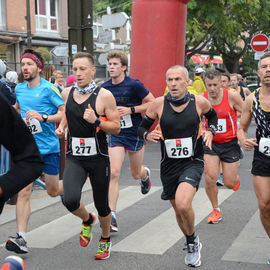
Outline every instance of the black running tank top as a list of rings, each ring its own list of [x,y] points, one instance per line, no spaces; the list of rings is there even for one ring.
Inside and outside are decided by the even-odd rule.
[[[99,116],[96,111],[96,100],[100,90],[100,87],[97,87],[91,95],[83,103],[79,104],[74,100],[73,95],[75,89],[73,86],[69,94],[66,105],[66,115],[68,126],[69,133],[68,134],[68,140],[67,155],[72,155],[79,159],[90,159],[104,156],[108,157],[108,148],[106,136],[106,133],[100,129],[97,133],[97,127],[93,124],[89,123],[83,119],[84,110],[88,108],[88,103],[93,108],[97,117]],[[72,137],[81,138],[95,138],[96,148],[96,155],[86,156],[74,155],[73,153],[74,149],[72,149]],[[81,139],[82,143],[85,141]],[[89,149],[85,149],[86,152]]]
[[[182,112],[178,112],[174,111],[172,107],[166,98],[164,98],[164,105],[162,115],[160,121],[160,125],[162,133],[164,140],[161,140],[162,166],[166,166],[167,163],[184,163],[191,159],[197,158],[202,159],[203,157],[203,152],[202,139],[200,136],[198,137],[200,125],[201,120],[196,109],[195,97],[192,94],[190,100],[186,108]],[[166,140],[174,139],[178,139],[176,142],[176,149],[170,149],[173,151],[170,153],[172,157],[178,154],[180,149],[177,146],[177,144],[181,145],[182,141],[181,138],[189,138],[192,137],[192,141],[193,153],[191,157],[185,158],[172,158],[168,156],[168,146],[166,146]],[[180,150],[185,152],[185,149]]]

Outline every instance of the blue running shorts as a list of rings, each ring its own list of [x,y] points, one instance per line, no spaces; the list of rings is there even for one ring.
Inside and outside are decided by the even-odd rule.
[[[113,135],[109,135],[109,147],[124,147],[126,151],[131,152],[136,152],[142,149],[142,148],[144,144],[144,140],[140,138],[137,136],[132,136],[126,137],[128,136]]]
[[[44,173],[48,174],[49,175],[55,175],[59,174],[60,168],[60,153],[51,153],[53,154],[48,154],[42,155],[42,156],[44,163],[44,170],[43,168]]]

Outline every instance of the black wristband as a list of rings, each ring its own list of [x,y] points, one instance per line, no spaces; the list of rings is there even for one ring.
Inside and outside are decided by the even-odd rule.
[[[212,127],[209,127],[208,130],[209,131],[213,134],[214,137],[216,134],[216,130]]]
[[[94,123],[97,128],[100,124],[101,122],[101,121],[99,117],[98,116]]]
[[[133,114],[135,114],[135,109],[133,105],[132,107],[130,107],[132,115]]]

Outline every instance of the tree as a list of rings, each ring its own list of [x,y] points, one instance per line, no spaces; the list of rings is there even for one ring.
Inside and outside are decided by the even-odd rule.
[[[254,34],[262,32],[268,35],[270,31],[269,24],[269,19],[270,13],[269,8],[270,4],[270,0],[211,0],[207,1],[191,0],[188,5],[187,37],[186,52],[189,52],[189,58],[195,53],[201,53],[206,47],[210,55],[220,55],[221,53],[225,65],[229,72],[239,72],[239,61],[241,57],[243,57],[250,48],[250,41]]]

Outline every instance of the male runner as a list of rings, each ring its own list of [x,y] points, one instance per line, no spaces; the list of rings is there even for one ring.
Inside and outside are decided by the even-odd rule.
[[[60,156],[59,141],[55,134],[55,123],[60,121],[64,111],[64,102],[58,89],[52,84],[40,77],[44,64],[44,60],[41,54],[31,49],[26,49],[21,58],[21,65],[24,78],[24,82],[16,86],[15,91],[17,100],[14,106],[21,115],[34,137],[45,164],[44,169],[47,192],[50,196],[55,197],[63,193],[63,185],[59,181],[59,162]],[[10,237],[6,244],[6,249],[19,253],[28,253],[26,242],[27,225],[30,217],[30,198],[33,184],[32,183],[19,192],[16,207],[16,217],[18,233],[16,237]]]
[[[162,155],[161,166],[161,179],[163,186],[163,191],[161,197],[164,200],[170,200],[175,212],[177,222],[180,228],[186,237],[187,245],[187,253],[185,259],[185,264],[194,267],[199,267],[201,264],[201,255],[200,251],[202,246],[195,232],[194,223],[195,215],[192,206],[192,201],[199,186],[204,165],[203,158],[203,140],[211,150],[213,131],[214,135],[217,122],[217,117],[215,112],[208,101],[201,96],[194,96],[187,91],[188,81],[189,83],[188,72],[185,67],[177,65],[168,69],[166,75],[166,81],[170,91],[168,95],[164,97],[158,97],[154,102],[149,105],[144,118],[138,130],[138,135],[148,141],[157,143],[161,137],[161,151]],[[200,126],[202,113],[207,117],[210,129],[204,132],[204,139],[202,139]],[[149,129],[157,118],[160,125],[161,131],[156,129],[149,133]]]
[[[43,167],[43,162],[33,137],[18,113],[14,109],[8,102],[2,94],[0,94],[0,144],[10,151],[14,164],[10,170],[10,171],[5,174],[0,176],[0,215],[6,201],[30,183],[34,181],[41,174]]]
[[[141,179],[141,190],[142,194],[147,194],[151,188],[150,175],[150,171],[147,167],[143,167],[142,164],[144,153],[144,140],[139,138],[137,135],[137,130],[142,118],[141,113],[145,112],[150,102],[154,100],[153,95],[146,89],[142,83],[126,75],[128,64],[128,60],[127,55],[122,51],[114,50],[109,52],[107,58],[109,66],[110,79],[101,86],[111,91],[116,100],[118,112],[119,112],[121,120],[121,132],[117,135],[109,135],[109,152],[111,167],[111,176],[109,194],[110,207],[112,211],[111,231],[116,232],[118,231],[118,226],[116,218],[116,212],[117,202],[119,195],[118,181],[120,174],[122,165],[127,151],[129,155],[130,166],[132,177],[136,180]]]
[[[63,203],[70,212],[82,220],[82,231],[80,235],[80,245],[85,247],[91,242],[91,233],[95,218],[94,213],[88,213],[84,205],[80,200],[83,186],[88,175],[92,186],[94,203],[97,210],[102,232],[98,248],[95,259],[106,259],[110,257],[110,251],[111,247],[110,234],[111,212],[108,201],[108,195],[110,176],[110,166],[106,133],[112,133],[116,134],[120,132],[120,120],[115,100],[111,92],[103,88],[97,87],[93,79],[96,69],[94,66],[94,59],[90,53],[81,52],[74,55],[73,60],[73,72],[76,78],[74,87],[65,88],[62,93],[66,103],[66,113],[56,132],[58,137],[64,137],[66,124],[68,124],[69,134],[67,153],[67,158],[64,173],[64,194]],[[102,115],[106,117],[108,121],[102,120]]]
[[[231,83],[231,88],[235,89],[241,96],[243,100],[245,100],[247,96],[251,93],[249,89],[245,87],[239,85],[240,79],[239,81],[238,74],[236,73],[234,73],[230,75]]]
[[[237,190],[240,184],[238,174],[238,161],[240,157],[240,148],[237,141],[237,112],[241,113],[242,109],[242,100],[240,96],[237,92],[233,92],[221,87],[221,75],[219,71],[211,69],[207,71],[205,75],[205,79],[207,90],[204,94],[204,97],[207,98],[217,113],[218,119],[218,124],[216,132],[217,132],[213,139],[212,149],[206,146],[204,148],[205,156],[204,154],[205,166],[205,189],[213,208],[212,214],[208,218],[208,223],[218,223],[222,218],[221,212],[218,203],[218,189],[216,185],[216,181],[218,178],[220,166],[220,162],[221,162],[223,174],[223,181],[225,186],[230,189]]]
[[[258,75],[261,81],[261,87],[254,91],[252,95],[248,96],[244,103],[240,123],[238,134],[239,143],[247,150],[250,151],[254,148],[254,153],[251,173],[252,173],[253,186],[257,197],[261,221],[267,234],[270,238],[270,53],[266,52],[261,58],[258,64]],[[251,122],[253,116],[256,123],[256,138],[248,138],[247,135],[248,128]],[[267,263],[270,264],[270,258]]]

